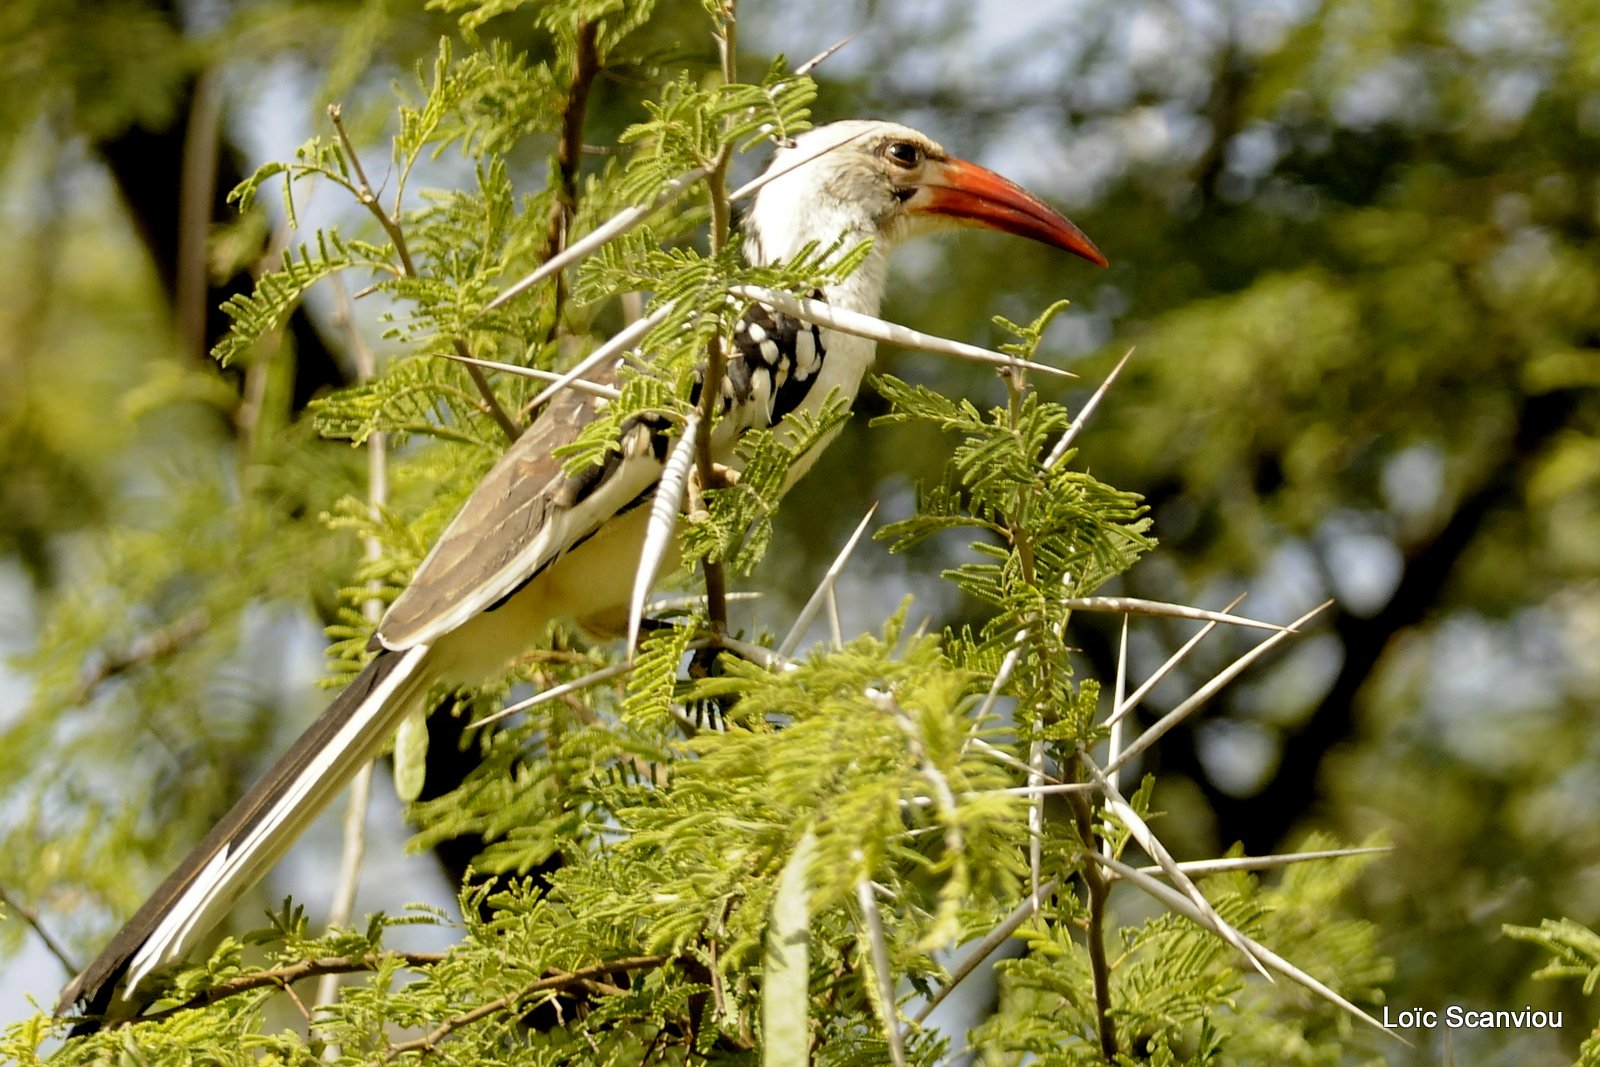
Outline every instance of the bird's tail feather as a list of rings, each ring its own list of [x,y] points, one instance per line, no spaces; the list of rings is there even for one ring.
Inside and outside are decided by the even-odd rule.
[[[136,988],[154,969],[183,957],[267,871],[361,767],[373,758],[406,711],[424,697],[433,680],[425,644],[401,652],[381,651],[170,875],[92,963],[66,987],[56,1010],[59,1014],[81,1004],[86,1015],[78,1030],[94,1029],[100,1018],[132,1015],[137,1012]]]

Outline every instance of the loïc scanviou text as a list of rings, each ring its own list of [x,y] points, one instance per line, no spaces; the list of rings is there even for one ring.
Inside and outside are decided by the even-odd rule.
[[[1528,1007],[1511,1010],[1484,1010],[1468,1008],[1460,1005],[1450,1005],[1440,1009],[1421,1008],[1391,1009],[1387,1006],[1382,1008],[1381,1020],[1384,1025],[1396,1029],[1429,1029],[1441,1026],[1453,1029],[1555,1029],[1563,1026],[1563,1012],[1539,1010]]]

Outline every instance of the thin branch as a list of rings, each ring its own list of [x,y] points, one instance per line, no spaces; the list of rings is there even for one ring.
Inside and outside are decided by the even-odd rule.
[[[178,200],[177,250],[173,291],[174,318],[180,355],[186,360],[204,360],[206,352],[206,326],[208,295],[207,256],[215,195],[222,97],[222,78],[220,68],[207,65],[195,77],[184,141]]]
[[[707,343],[706,360],[701,381],[700,418],[695,439],[695,459],[699,488],[703,492],[719,485],[711,444],[715,418],[722,399],[722,390],[726,369],[726,356],[721,336],[712,336]],[[732,156],[732,144],[722,144],[709,166],[706,181],[710,211],[710,249],[713,259],[721,256],[731,235],[731,210],[727,186],[728,169]],[[721,561],[706,557],[700,562],[705,585],[708,622],[713,632],[720,635],[727,631],[727,582],[725,569]],[[714,35],[718,45],[724,84],[736,83],[736,13],[734,0],[728,0],[721,7],[719,25]]]
[[[353,144],[343,123],[341,107],[331,103],[327,109],[342,149],[356,177],[356,193],[358,201],[373,215],[390,239],[394,246],[405,276],[415,278],[417,272],[397,216],[384,209],[368,180]],[[505,411],[481,369],[468,363],[468,373],[481,396],[485,410],[513,443],[523,430]],[[459,356],[471,358],[465,343],[460,337],[453,337],[452,344]]]
[[[575,34],[573,71],[562,113],[561,133],[557,146],[557,194],[551,210],[541,261],[548,261],[560,252],[565,245],[568,232],[577,210],[579,196],[577,178],[582,150],[582,138],[588,100],[593,81],[601,70],[597,47],[598,23],[581,20]],[[550,336],[559,328],[565,293],[561,278],[558,274]]]
[[[8,893],[4,887],[0,885],[0,904],[17,916],[37,935],[46,948],[58,961],[69,976],[79,974],[81,970],[65,949],[46,929],[35,910],[20,903]]]
[[[1096,1007],[1097,1034],[1101,1053],[1107,1063],[1114,1063],[1120,1054],[1114,1021],[1111,1014],[1110,969],[1105,947],[1105,923],[1109,892],[1108,877],[1093,864],[1085,864],[1081,871],[1086,890],[1088,912],[1085,934]],[[1100,857],[1092,807],[1089,798],[1082,794],[1068,794],[1068,800],[1085,854]]]
[[[131,642],[121,651],[105,654],[79,681],[72,691],[68,701],[75,706],[87,703],[101,685],[139,667],[150,665],[180,651],[211,631],[211,617],[207,611],[197,608],[173,622]]]
[[[585,986],[589,983],[613,973],[653,968],[667,962],[667,956],[642,956],[606,961],[570,972],[554,972],[532,982],[519,991],[485,1003],[469,1011],[448,1019],[426,1035],[413,1040],[391,1044],[386,1051],[385,1061],[407,1052],[430,1051],[453,1032],[480,1020],[498,1013],[515,1010],[537,993]]]
[[[269,970],[242,975],[222,982],[197,994],[181,1004],[126,1020],[115,1022],[117,1026],[162,1020],[183,1012],[204,1008],[228,998],[266,988],[284,988],[298,981],[327,974],[344,974],[376,971],[387,962],[398,959],[410,967],[425,967],[439,963],[447,957],[443,954],[387,951],[350,956],[316,958]]]

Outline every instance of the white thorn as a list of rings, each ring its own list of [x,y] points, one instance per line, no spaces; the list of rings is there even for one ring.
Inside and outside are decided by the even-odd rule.
[[[661,474],[652,503],[631,597],[627,652],[628,660],[632,661],[642,621],[645,602],[675,533],[689,473],[692,468],[700,411],[694,410],[686,418],[679,440],[670,454]]]

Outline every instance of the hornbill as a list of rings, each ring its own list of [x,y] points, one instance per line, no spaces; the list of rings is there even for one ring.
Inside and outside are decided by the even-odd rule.
[[[376,628],[370,663],[202,841],[63,993],[57,1010],[82,1009],[81,1029],[138,1015],[157,969],[182,959],[260,878],[438,682],[476,685],[504,668],[549,621],[562,618],[615,633],[608,623],[625,616],[654,486],[662,472],[668,444],[657,427],[625,423],[618,449],[608,463],[568,476],[551,452],[574,439],[605,401],[571,390],[559,394],[483,478]],[[743,226],[745,255],[756,265],[784,262],[806,248],[873,243],[860,267],[820,295],[835,308],[876,315],[892,248],[911,236],[955,226],[983,226],[1053,245],[1103,266],[1106,260],[1078,228],[1017,185],[991,171],[956,158],[920,132],[886,121],[842,121],[812,129],[777,150]],[[816,413],[830,396],[851,403],[874,356],[874,342],[802,322],[757,303],[742,318],[729,341],[721,426],[782,426],[790,412]],[[719,460],[733,464],[730,434],[723,433]]]

